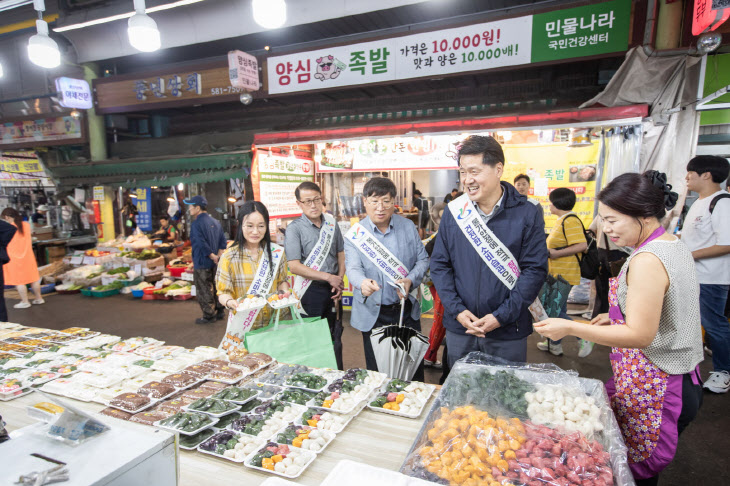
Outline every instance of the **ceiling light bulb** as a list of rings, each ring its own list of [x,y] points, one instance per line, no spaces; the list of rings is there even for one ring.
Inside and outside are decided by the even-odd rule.
[[[154,20],[145,13],[145,4],[144,0],[134,0],[134,4],[136,13],[128,19],[128,36],[130,44],[136,49],[143,52],[152,52],[158,50],[161,46],[161,42],[160,33]]]
[[[184,189],[184,185],[183,183],[179,183],[177,187],[178,190],[182,191]]]
[[[36,23],[38,33],[30,38],[28,44],[28,54],[31,62],[41,67],[49,69],[54,68],[59,66],[61,61],[59,48],[55,41],[48,36],[48,24],[43,20],[38,19]]]
[[[233,203],[237,202],[235,197],[229,197],[227,198],[228,202]]]
[[[253,8],[253,16],[256,23],[265,28],[270,29],[275,29],[281,27],[286,21],[286,4],[284,0],[253,0],[252,4]]]
[[[0,63],[0,78],[2,78],[4,74],[3,71],[2,63]]]
[[[722,36],[717,32],[705,32],[699,36],[697,43],[697,49],[699,53],[703,55],[715,51],[720,45],[722,40]]]
[[[253,99],[252,95],[247,92],[245,92],[240,95],[240,102],[245,105],[249,105],[252,103]]]

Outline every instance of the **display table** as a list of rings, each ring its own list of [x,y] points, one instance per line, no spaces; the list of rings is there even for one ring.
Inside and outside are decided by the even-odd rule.
[[[419,419],[410,419],[371,411],[366,408],[340,433],[330,445],[305,471],[295,482],[299,484],[312,485],[319,485],[340,460],[348,459],[396,471],[400,468],[427,415],[434,400],[433,395],[426,405]],[[180,450],[180,485],[196,486],[211,483],[214,477],[216,483],[226,483],[235,481],[235,484],[258,485],[267,479],[276,476],[247,468],[242,465],[193,451]],[[36,422],[26,415],[25,408],[43,400],[40,395],[32,394],[7,402],[0,402],[0,412],[9,432]],[[97,412],[103,409],[103,405],[65,399],[80,409],[91,412]],[[112,427],[121,421],[105,416],[98,417]]]

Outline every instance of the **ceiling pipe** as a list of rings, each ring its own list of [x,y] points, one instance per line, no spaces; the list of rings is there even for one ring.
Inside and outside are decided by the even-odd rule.
[[[683,55],[696,56],[701,56],[696,47],[661,50],[656,50],[652,43],[653,43],[655,36],[656,25],[658,14],[658,4],[659,0],[648,0],[647,15],[645,26],[644,36],[642,48],[645,54],[649,57],[666,57]]]

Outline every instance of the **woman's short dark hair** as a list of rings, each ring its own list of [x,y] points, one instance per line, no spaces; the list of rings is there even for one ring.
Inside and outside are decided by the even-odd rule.
[[[271,243],[272,243],[269,226],[270,217],[267,209],[265,205],[258,201],[246,201],[239,209],[237,221],[239,227],[234,240],[234,246],[237,246],[241,254],[245,246],[245,239],[243,235],[244,220],[249,215],[256,212],[260,213],[263,217],[266,227],[265,235],[261,242],[261,246],[265,248],[269,263],[269,272],[273,274]]]
[[[497,140],[490,136],[485,136],[473,135],[468,137],[462,142],[458,148],[458,160],[465,155],[483,155],[483,163],[494,167],[498,163],[505,164],[505,157],[501,146]]]
[[[549,195],[550,202],[558,209],[564,211],[570,211],[574,208],[576,201],[576,195],[574,191],[568,188],[555,188]]]
[[[644,218],[653,217],[659,220],[663,219],[667,211],[673,208],[677,201],[678,195],[671,191],[671,185],[667,184],[665,174],[652,170],[642,174],[632,173],[622,174],[614,179],[598,194],[597,198],[601,203],[622,214],[636,218]]]
[[[363,189],[363,197],[381,197],[389,194],[392,197],[396,197],[397,191],[395,184],[389,178],[381,177],[374,177],[367,181]]]
[[[699,176],[708,171],[711,175],[714,183],[721,183],[728,178],[730,171],[730,164],[726,158],[712,155],[701,155],[695,157],[689,161],[686,171],[691,172],[696,172]]]
[[[525,174],[520,174],[516,176],[513,181],[513,184],[516,184],[519,180],[524,179],[526,180],[529,185],[531,181],[529,176]]]
[[[295,190],[295,196],[298,201],[300,201],[300,191],[305,190],[309,190],[317,192],[321,195],[321,189],[318,185],[313,182],[306,181],[299,184]]]

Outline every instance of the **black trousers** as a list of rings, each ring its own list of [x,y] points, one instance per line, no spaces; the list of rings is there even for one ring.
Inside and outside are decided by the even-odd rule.
[[[683,375],[682,390],[682,409],[677,423],[678,433],[680,435],[690,423],[694,420],[703,402],[703,390],[701,385],[692,383],[692,373]],[[637,486],[654,486],[658,485],[659,475],[653,477],[644,479],[636,479]]]
[[[627,254],[618,250],[606,251],[608,250],[598,249],[600,262],[598,275],[595,280],[596,292],[592,316],[593,318],[602,313],[607,313],[609,309],[608,295],[609,291],[609,280],[612,276],[609,268],[606,264],[606,259],[610,262],[619,260],[627,256]]]
[[[194,269],[194,282],[196,289],[196,298],[201,308],[204,318],[210,320],[215,320],[218,315],[223,315],[224,311],[224,306],[218,301],[215,283],[216,267],[209,269]]]
[[[372,330],[367,332],[362,332],[366,365],[366,369],[374,371],[378,371],[377,364],[370,337],[373,330],[387,325],[398,324],[400,316],[400,310],[399,306],[395,306],[391,309],[382,308]],[[403,325],[415,329],[420,332],[421,330],[420,320],[415,320],[411,318],[412,305],[410,301],[406,301],[404,310]],[[413,377],[413,380],[423,382],[425,378],[423,361],[421,361]]]
[[[327,282],[312,281],[312,282],[301,300],[302,307],[307,314],[307,317],[318,317],[327,319],[333,343],[337,365],[339,370],[344,370],[342,352],[342,337],[343,329],[341,318],[337,319],[338,310],[341,317],[341,309],[342,305],[341,300],[336,304],[332,301],[332,287]]]
[[[3,265],[0,265],[0,322],[8,322],[8,317],[6,305],[4,297],[4,278]]]

